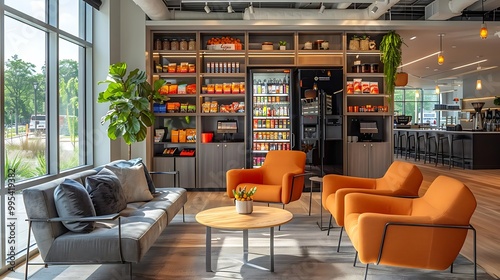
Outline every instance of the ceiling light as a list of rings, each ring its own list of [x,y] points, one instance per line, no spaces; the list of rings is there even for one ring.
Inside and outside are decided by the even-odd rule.
[[[210,7],[209,7],[207,2],[205,2],[205,6],[204,9],[206,13],[210,13],[211,11]]]
[[[399,67],[399,68],[404,67],[409,65],[420,61],[431,57],[437,55],[435,54],[439,54],[439,52],[435,52],[435,53],[430,54],[426,56],[422,57],[407,63],[400,66]]]
[[[234,13],[235,12],[231,5],[231,3],[230,1],[227,8],[227,12],[230,13]]]
[[[412,36],[409,40],[413,40],[417,38],[416,36]]]
[[[481,26],[480,33],[480,38],[482,39],[486,39],[488,35],[488,31],[485,23],[483,22]]]
[[[479,78],[476,83],[476,90],[481,90],[482,88],[482,82]]]
[[[484,1],[487,1],[485,0],[481,0],[482,10],[482,23],[480,31],[480,38],[482,39],[486,39],[488,34],[488,31],[486,26],[484,22]]]
[[[376,13],[378,11],[378,7],[376,6],[375,6],[371,9],[371,13]]]
[[[254,11],[253,4],[251,1],[249,6],[249,8],[248,6],[249,12],[250,14],[254,14]]]
[[[451,70],[455,70],[469,66],[477,64],[484,62],[488,61],[486,60],[488,59],[484,59],[482,60],[466,64],[452,68]]]
[[[444,57],[442,47],[442,39],[444,35],[443,33],[441,34],[439,34],[440,40],[440,51],[438,57],[438,63],[439,65],[443,65],[444,63]]]
[[[324,3],[323,5],[323,1],[320,6],[319,13],[322,14],[324,12],[325,8]]]

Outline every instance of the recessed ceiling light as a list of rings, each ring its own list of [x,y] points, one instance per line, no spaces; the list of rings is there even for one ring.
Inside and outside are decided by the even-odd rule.
[[[415,40],[417,37],[416,36],[412,36],[409,40]]]

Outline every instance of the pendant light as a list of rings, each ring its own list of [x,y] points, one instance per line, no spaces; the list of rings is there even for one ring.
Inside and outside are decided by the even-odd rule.
[[[481,79],[478,79],[476,82],[476,90],[481,90],[482,88],[482,83]]]
[[[484,21],[484,1],[486,0],[481,0],[482,8],[482,23],[480,31],[480,38],[482,39],[486,39],[488,35],[488,31],[486,25]]]
[[[438,63],[439,65],[443,65],[444,63],[444,57],[442,47],[442,37],[444,36],[443,32],[442,34],[439,34],[440,40],[440,51],[438,57]]]
[[[435,90],[435,94],[438,95],[440,94],[440,90],[439,85],[436,85]]]

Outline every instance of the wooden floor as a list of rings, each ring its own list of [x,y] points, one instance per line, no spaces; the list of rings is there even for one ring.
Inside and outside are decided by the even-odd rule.
[[[440,175],[444,175],[452,177],[462,181],[469,187],[474,194],[478,203],[476,210],[472,218],[471,223],[477,230],[477,254],[478,264],[493,277],[498,279],[500,276],[500,170],[472,170],[457,168],[450,169],[446,166],[430,164],[423,164],[423,161],[415,162],[422,171],[424,178],[419,194],[423,195],[429,186],[436,177]],[[231,200],[227,198],[226,194],[222,192],[189,192],[186,207],[186,213],[195,214],[204,209],[226,205],[231,205]],[[300,200],[287,205],[285,208],[293,213],[307,213],[309,208],[309,193],[307,188]],[[470,232],[465,243],[461,253],[468,258],[472,260],[472,232]],[[314,192],[312,199],[312,213],[320,213],[320,192]],[[329,215],[327,213],[323,213],[325,224]],[[308,182],[305,187],[309,188]]]

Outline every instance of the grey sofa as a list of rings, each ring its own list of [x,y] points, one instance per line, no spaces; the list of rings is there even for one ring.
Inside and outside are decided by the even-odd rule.
[[[42,265],[61,264],[124,263],[129,265],[130,278],[132,275],[132,263],[138,263],[178,212],[182,209],[187,200],[187,194],[185,189],[173,187],[169,188],[158,188],[151,201],[128,203],[126,208],[119,213],[86,218],[75,218],[79,220],[87,219],[96,221],[94,230],[88,233],[76,233],[68,230],[62,223],[63,219],[59,218],[54,199],[54,191],[58,185],[62,183],[65,178],[61,178],[33,187],[23,190],[23,196],[28,218],[29,226],[34,236],[43,261]],[[77,181],[85,185],[85,177],[96,174],[98,170],[93,169],[66,177]],[[28,276],[28,264],[36,264],[26,261],[25,280]],[[170,174],[178,175],[177,171]],[[68,221],[67,217],[64,221]]]

